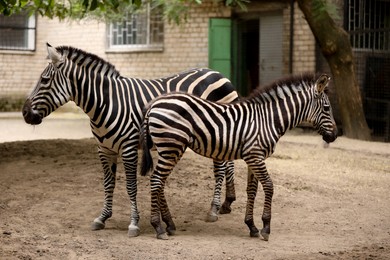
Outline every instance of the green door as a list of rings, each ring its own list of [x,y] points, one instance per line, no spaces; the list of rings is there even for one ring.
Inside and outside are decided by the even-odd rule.
[[[211,18],[209,21],[209,37],[208,35],[209,43],[209,67],[214,70],[221,72],[227,78],[231,79],[232,74],[231,63],[232,63],[231,46],[232,21],[230,19],[220,18]]]

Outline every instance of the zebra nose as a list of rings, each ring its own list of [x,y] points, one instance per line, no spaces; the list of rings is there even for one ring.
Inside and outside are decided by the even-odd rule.
[[[338,131],[337,127],[335,123],[334,124],[333,122],[331,131],[327,132],[325,132],[323,136],[323,140],[328,143],[330,143],[336,140],[337,138]]]
[[[40,124],[42,122],[42,118],[38,113],[33,110],[31,104],[31,100],[29,99],[27,99],[24,105],[22,110],[22,114],[26,123],[34,125]]]
[[[25,119],[26,115],[27,117],[29,112],[31,109],[31,100],[29,99],[27,99],[24,104],[22,111],[22,114]]]

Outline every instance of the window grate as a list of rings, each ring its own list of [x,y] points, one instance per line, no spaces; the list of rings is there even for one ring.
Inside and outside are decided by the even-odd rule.
[[[360,49],[366,49],[380,51],[390,51],[390,1],[370,0],[348,0],[348,5],[347,9],[348,15],[348,19],[347,30],[349,31],[353,48]]]
[[[162,8],[151,8],[150,5],[146,5],[146,7],[136,13],[128,14],[127,19],[122,22],[114,22],[108,25],[108,44],[109,50],[133,50],[162,49],[163,45],[163,39],[164,25],[162,13]]]
[[[26,50],[31,51],[35,51],[36,20],[35,16],[29,16],[25,14],[15,14],[17,15],[8,16],[0,15],[0,49],[5,50],[19,50],[24,51]]]

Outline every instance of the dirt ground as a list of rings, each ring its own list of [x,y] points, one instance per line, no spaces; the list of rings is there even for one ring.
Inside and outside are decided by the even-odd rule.
[[[25,141],[0,143],[0,259],[390,259],[390,144],[355,141],[340,137],[326,149],[322,146],[321,137],[306,133],[294,133],[282,138],[278,145],[275,154],[266,161],[275,186],[273,203],[272,230],[269,242],[249,237],[249,231],[244,223],[246,196],[246,165],[241,161],[236,161],[236,191],[238,199],[232,204],[233,213],[220,216],[217,222],[207,224],[204,220],[210,204],[214,185],[211,161],[188,151],[168,180],[166,191],[168,202],[178,230],[176,234],[166,241],[156,240],[154,231],[149,222],[150,204],[149,182],[147,177],[138,177],[138,202],[141,215],[141,236],[134,238],[126,237],[130,208],[125,186],[123,167],[119,164],[114,201],[114,215],[106,224],[106,229],[92,232],[90,226],[94,218],[99,215],[103,202],[102,173],[94,139]],[[259,190],[255,206],[255,222],[261,228],[261,215],[264,193]]]

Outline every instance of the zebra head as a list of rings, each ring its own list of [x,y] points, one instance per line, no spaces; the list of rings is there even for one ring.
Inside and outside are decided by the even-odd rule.
[[[44,70],[41,75],[36,86],[26,100],[22,112],[26,123],[34,125],[40,124],[43,118],[47,116],[58,108],[66,103],[70,100],[70,95],[67,87],[71,84],[67,84],[67,80],[63,75],[61,68],[65,62],[62,54],[53,47],[47,43],[48,57],[50,61],[48,65]]]
[[[330,80],[329,76],[323,73],[316,81],[314,84],[314,97],[309,118],[309,121],[313,123],[314,126],[318,133],[322,135],[324,141],[328,143],[333,142],[337,137],[337,127],[334,119],[331,105],[328,97],[325,90],[327,87]]]

